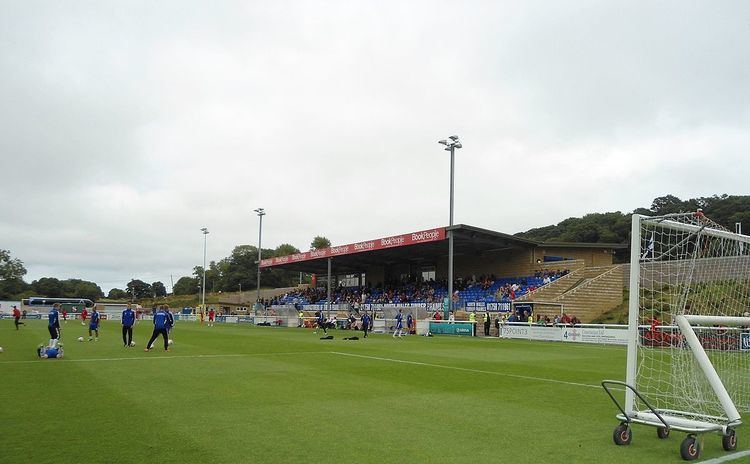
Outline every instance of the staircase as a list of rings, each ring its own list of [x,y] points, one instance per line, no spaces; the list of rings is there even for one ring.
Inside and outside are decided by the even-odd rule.
[[[579,269],[563,276],[550,283],[537,288],[534,292],[529,292],[516,299],[517,302],[528,301],[552,301],[575,286],[582,277],[584,269]]]
[[[563,305],[563,311],[572,316],[576,316],[584,323],[592,320],[607,311],[622,303],[623,297],[623,265],[588,267],[573,272],[535,291],[526,301],[532,301],[542,303],[558,303]],[[554,285],[561,281],[560,285]]]

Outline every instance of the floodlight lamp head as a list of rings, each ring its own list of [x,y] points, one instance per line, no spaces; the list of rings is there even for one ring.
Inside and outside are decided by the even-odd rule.
[[[254,210],[258,215],[259,216],[265,215],[266,214],[264,210],[264,208],[258,208]]]
[[[439,144],[448,145],[448,144],[447,140],[443,139],[443,140],[438,141]]]
[[[457,142],[459,138],[457,135],[453,135],[449,137],[449,138],[455,142]]]
[[[462,144],[459,142],[458,142],[454,144],[454,146],[457,150],[458,149],[462,148]]]
[[[204,228],[199,229],[203,232],[204,235],[209,233],[208,229],[204,227]]]

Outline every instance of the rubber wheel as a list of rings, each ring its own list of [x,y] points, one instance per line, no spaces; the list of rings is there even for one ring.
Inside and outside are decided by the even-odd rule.
[[[700,455],[700,445],[698,439],[692,435],[688,435],[681,444],[680,451],[682,458],[687,461],[691,461],[697,459]]]
[[[613,434],[613,440],[616,445],[629,445],[632,440],[632,435],[630,427],[626,423],[622,423],[615,428]]]
[[[737,446],[737,442],[736,431],[732,429],[727,429],[727,433],[722,436],[722,446],[725,451],[731,451],[735,450]]]
[[[658,427],[657,430],[657,435],[659,439],[665,439],[669,437],[670,433],[670,429],[666,427]]]

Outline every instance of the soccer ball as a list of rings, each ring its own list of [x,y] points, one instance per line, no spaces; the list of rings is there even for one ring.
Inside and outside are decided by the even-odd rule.
[[[173,344],[173,340],[171,339],[168,340],[168,345],[172,345]]]
[[[0,347],[0,353],[2,353],[4,351],[2,347]]]
[[[81,336],[80,338],[79,336],[77,340],[80,342],[83,342],[84,341],[84,337]]]
[[[130,346],[133,347],[135,346],[135,342],[133,341],[131,341]]]

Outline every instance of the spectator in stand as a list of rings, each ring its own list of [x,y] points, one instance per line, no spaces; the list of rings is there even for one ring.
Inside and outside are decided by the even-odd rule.
[[[500,335],[500,314],[498,313],[495,318],[494,322],[496,330],[498,334],[498,338]]]

